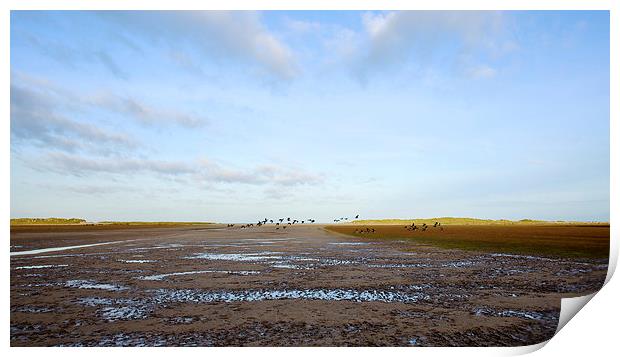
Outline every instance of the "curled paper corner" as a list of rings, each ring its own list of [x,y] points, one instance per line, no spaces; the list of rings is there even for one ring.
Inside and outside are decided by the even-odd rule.
[[[593,298],[597,293],[597,292],[591,294],[577,297],[569,298],[561,298],[561,307],[558,325],[554,334],[555,335]]]
[[[557,335],[558,333],[591,299],[607,285],[614,273],[617,263],[617,254],[612,253],[610,256],[608,270],[605,282],[601,288],[597,291],[588,295],[569,298],[562,298],[561,301],[560,314],[556,330],[553,336]],[[515,347],[505,355],[523,355],[535,352],[544,347],[553,337],[537,344],[518,347]]]
[[[546,341],[531,345],[517,347],[513,347],[513,350],[507,355],[513,356],[530,354],[544,347],[550,340],[546,340]]]
[[[554,336],[596,295],[597,292],[588,295],[570,298],[565,298],[561,299],[561,304],[559,320]],[[544,347],[553,337],[537,344],[518,347],[513,347],[515,348],[506,355],[523,355],[535,352]]]

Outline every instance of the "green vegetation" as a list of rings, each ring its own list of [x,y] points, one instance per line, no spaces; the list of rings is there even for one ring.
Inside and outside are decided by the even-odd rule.
[[[512,225],[535,224],[539,225],[542,224],[556,224],[579,223],[577,222],[555,221],[549,221],[526,219],[515,221],[503,219],[496,220],[488,219],[469,218],[449,217],[438,217],[434,218],[425,218],[403,219],[379,219],[355,220],[350,223],[355,224],[410,224],[414,221],[418,226],[425,223],[431,225],[435,222],[439,222],[443,225]]]
[[[442,230],[432,227],[423,232],[419,230],[409,231],[402,225],[388,225],[384,224],[364,226],[375,229],[375,233],[355,233],[360,225],[338,225],[326,226],[328,230],[367,239],[378,240],[403,240],[418,244],[432,245],[440,248],[479,251],[497,253],[517,254],[572,258],[586,258],[607,259],[609,255],[610,241],[610,226],[602,224],[579,225],[575,224],[525,224],[505,225],[497,224],[457,225],[447,226]]]
[[[11,225],[43,225],[64,224],[82,224],[86,223],[86,220],[77,218],[17,218],[9,220]]]

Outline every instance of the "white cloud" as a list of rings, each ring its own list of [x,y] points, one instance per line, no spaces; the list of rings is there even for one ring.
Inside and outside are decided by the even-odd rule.
[[[122,149],[133,149],[139,145],[136,140],[124,134],[109,131],[91,123],[77,120],[70,118],[66,115],[59,113],[55,96],[51,97],[42,92],[11,84],[11,113],[10,117],[12,145],[27,143],[69,151],[84,150],[101,154],[107,154]],[[14,145],[13,149],[17,149]]]
[[[43,160],[32,161],[30,165],[37,169],[78,176],[84,176],[100,174],[110,174],[128,176],[139,174],[155,174],[163,178],[176,179],[182,177],[186,178],[185,182],[192,182],[199,185],[208,184],[232,184],[269,185],[274,187],[308,185],[315,185],[323,182],[323,176],[305,171],[298,168],[281,167],[272,165],[265,165],[239,169],[231,166],[226,166],[211,160],[186,161],[182,160],[162,160],[116,157],[112,158],[98,157],[89,157],[55,151],[52,151],[43,156]]]
[[[338,36],[332,35],[329,39],[329,47],[335,49],[347,49],[342,57],[348,57],[349,65],[355,68],[356,75],[364,81],[373,73],[393,70],[402,73],[407,70],[424,73],[440,63],[448,70],[454,68],[461,70],[463,74],[477,78],[491,77],[498,71],[487,64],[476,63],[476,59],[482,54],[499,55],[512,51],[518,47],[517,43],[505,37],[507,32],[503,13],[492,11],[399,11],[397,12],[365,12],[361,17],[363,28],[362,32],[341,32]],[[463,57],[470,59],[465,67],[462,62]]]
[[[155,41],[163,41],[172,48],[179,48],[181,44],[190,46],[199,50],[202,57],[192,62],[207,61],[212,60],[226,62],[232,59],[242,63],[256,65],[267,73],[281,79],[292,79],[298,72],[297,64],[291,50],[281,41],[263,24],[259,13],[251,11],[178,11],[156,12],[138,12],[124,11],[111,13],[101,13],[103,18],[107,19],[117,24],[117,30],[130,32],[134,35],[139,34]]]
[[[468,71],[469,75],[473,78],[490,78],[496,76],[497,72],[497,70],[493,68],[486,65],[481,65],[469,69]]]
[[[298,33],[303,34],[313,32],[317,32],[322,31],[323,27],[321,23],[312,21],[306,21],[287,18],[285,21],[285,24],[289,30]]]
[[[127,95],[113,94],[109,92],[97,93],[76,93],[60,86],[44,78],[35,77],[19,72],[13,72],[12,83],[20,83],[12,86],[16,88],[15,100],[19,100],[27,94],[29,99],[28,103],[24,103],[20,108],[32,111],[36,110],[40,111],[44,108],[37,109],[36,106],[44,106],[48,112],[60,111],[61,108],[71,108],[80,111],[86,107],[92,107],[122,114],[142,124],[151,125],[165,125],[172,124],[191,129],[203,126],[209,121],[205,116],[192,113],[188,111],[167,108],[157,105],[150,104],[143,100]],[[11,103],[14,100],[12,96]]]
[[[147,103],[130,96],[123,96],[108,93],[86,97],[82,97],[83,103],[96,106],[100,108],[121,113],[126,115],[143,124],[151,125],[164,124],[174,124],[188,128],[196,128],[204,125],[208,122],[206,118],[187,112],[162,108]]]
[[[501,12],[487,11],[401,11],[385,13],[366,13],[361,16],[371,43],[371,51],[389,46],[409,47],[424,42],[428,49],[439,45],[446,36],[455,36],[467,46],[476,46],[484,44],[490,41],[502,27],[503,18]]]

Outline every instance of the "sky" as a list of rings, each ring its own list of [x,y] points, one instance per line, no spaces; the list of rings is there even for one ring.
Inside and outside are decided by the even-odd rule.
[[[162,220],[248,222],[267,217],[312,218],[324,222],[360,214],[360,218],[471,217],[486,218],[609,221],[610,210],[609,13],[605,11],[403,11],[139,12],[53,11],[11,11],[11,173],[11,217],[78,217],[90,220]]]

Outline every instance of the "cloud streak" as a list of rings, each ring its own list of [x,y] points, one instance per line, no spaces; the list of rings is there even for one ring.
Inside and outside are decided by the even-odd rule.
[[[366,12],[361,15],[362,31],[355,31],[345,28],[338,28],[325,38],[324,42],[330,53],[339,53],[341,62],[353,69],[353,74],[364,82],[373,74],[395,70],[402,75],[403,68],[423,71],[441,63],[443,69],[453,67],[462,74],[474,78],[489,78],[496,74],[497,70],[487,63],[478,63],[472,60],[485,51],[489,54],[498,55],[504,53],[508,42],[514,47],[514,43],[507,38],[508,33],[505,19],[501,12],[489,11],[391,11],[389,12]],[[463,58],[467,58],[467,63],[463,63]]]
[[[112,57],[108,51],[102,48],[97,49],[75,48],[68,45],[62,42],[56,41],[44,40],[31,34],[22,34],[25,40],[40,53],[52,59],[65,66],[75,67],[80,63],[86,63],[88,64],[95,63],[99,64],[117,78],[124,80],[129,80],[129,75],[116,60]]]
[[[85,97],[81,98],[85,104],[92,105],[99,108],[119,113],[130,117],[142,124],[151,125],[159,125],[172,124],[191,129],[197,128],[205,125],[208,121],[205,117],[199,116],[186,112],[161,108],[151,105],[130,96],[124,96],[108,94]]]
[[[140,35],[158,43],[164,43],[174,49],[187,45],[200,51],[203,60],[228,61],[232,59],[244,64],[255,65],[266,73],[280,79],[289,80],[298,75],[298,67],[292,52],[285,43],[280,40],[262,23],[260,13],[251,11],[151,11],[147,12],[127,11],[99,12],[101,17],[116,25],[116,30]]]
[[[179,110],[174,110],[150,104],[133,96],[108,93],[88,94],[82,93],[78,94],[63,88],[47,80],[33,77],[20,73],[12,73],[12,83],[17,82],[14,86],[18,90],[16,100],[20,100],[20,96],[27,95],[33,100],[23,102],[20,108],[25,110],[42,112],[59,111],[60,107],[82,110],[86,108],[98,109],[123,115],[141,124],[152,126],[176,125],[184,128],[193,129],[206,125],[209,121],[205,116],[197,115],[187,111]]]
[[[126,158],[93,158],[59,152],[48,152],[42,161],[37,160],[36,168],[63,174],[68,174],[80,177],[99,174],[109,174],[129,176],[139,174],[156,175],[166,178],[185,178],[197,184],[214,184],[212,183],[283,186],[317,185],[323,183],[323,176],[298,169],[267,165],[258,166],[247,169],[240,169],[224,166],[211,160],[200,160],[195,162]],[[31,164],[34,168],[35,161]]]
[[[369,42],[367,62],[378,64],[403,61],[407,59],[407,53],[411,51],[417,52],[417,56],[419,57],[436,50],[451,39],[459,41],[458,46],[464,49],[475,47],[492,45],[494,37],[502,27],[502,17],[500,12],[484,11],[401,11],[375,14],[369,13],[363,14],[363,21]]]
[[[137,148],[138,142],[126,135],[112,132],[102,129],[92,124],[76,121],[58,113],[55,106],[50,98],[39,92],[15,85],[11,85],[11,113],[10,117],[11,127],[11,139],[14,144],[26,142],[39,146],[50,147],[67,151],[84,150],[99,153],[109,153],[116,150]]]

